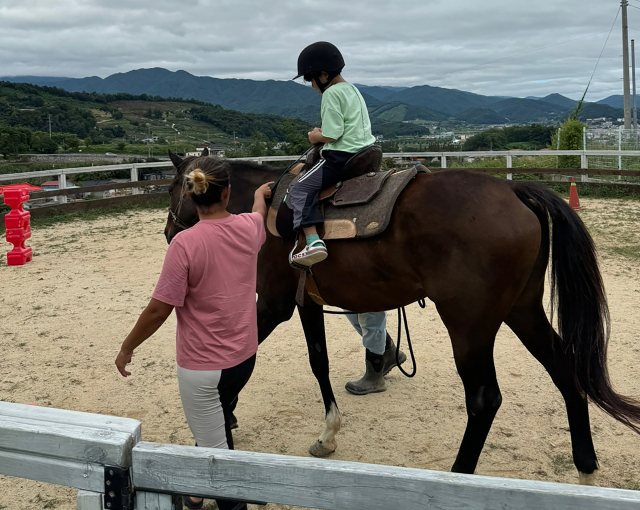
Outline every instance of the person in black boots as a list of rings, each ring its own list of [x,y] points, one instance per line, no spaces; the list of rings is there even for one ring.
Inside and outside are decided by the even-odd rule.
[[[357,395],[365,395],[371,393],[387,391],[384,376],[397,366],[396,357],[396,346],[386,330],[386,312],[372,312],[370,313],[352,314],[346,315],[352,325],[362,337],[364,346],[366,350],[365,359],[365,375],[357,381],[346,382],[345,388],[348,392]],[[398,358],[401,365],[406,360],[406,355],[400,351]]]

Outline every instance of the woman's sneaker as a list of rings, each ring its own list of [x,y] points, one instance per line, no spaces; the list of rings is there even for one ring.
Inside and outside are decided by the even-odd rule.
[[[290,255],[290,263],[293,267],[300,266],[309,267],[326,259],[328,255],[327,249],[325,243],[321,240],[317,240],[306,246],[299,252]]]

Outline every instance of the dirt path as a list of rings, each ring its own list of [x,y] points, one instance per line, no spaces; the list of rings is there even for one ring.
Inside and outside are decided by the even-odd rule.
[[[121,343],[150,296],[160,270],[166,247],[162,234],[165,212],[152,211],[106,217],[100,220],[57,225],[34,230],[32,242],[35,252],[34,261],[23,267],[7,267],[4,255],[0,264],[1,295],[0,300],[0,400],[131,417],[142,422],[144,440],[183,444],[193,444],[180,407],[174,364],[174,318],[139,350],[132,367],[133,376],[125,380],[118,375],[112,362]],[[326,318],[333,386],[344,418],[335,459],[444,470],[451,467],[465,426],[464,394],[454,366],[448,335],[431,303],[423,311],[413,305],[408,312],[419,366],[418,375],[409,381],[394,370],[388,377],[388,392],[364,397],[349,396],[343,388],[345,382],[362,375],[364,353],[358,337],[342,316]],[[478,474],[574,483],[578,480],[573,466],[565,410],[560,396],[547,375],[507,328],[500,330],[496,345],[497,372],[504,400],[479,463]],[[260,349],[256,370],[241,399],[237,414],[241,425],[234,435],[237,449],[304,456],[323,427],[323,409],[317,385],[309,368],[301,327],[295,319],[277,329]],[[612,314],[612,339],[609,352],[611,376],[619,391],[640,398],[640,202],[584,199],[582,216],[591,229],[602,254],[602,266]],[[592,407],[592,430],[601,465],[601,485],[640,489],[640,437]],[[0,477],[0,509],[40,510],[44,508],[75,509],[75,491],[24,480]],[[391,314],[389,328],[395,332],[395,314]]]

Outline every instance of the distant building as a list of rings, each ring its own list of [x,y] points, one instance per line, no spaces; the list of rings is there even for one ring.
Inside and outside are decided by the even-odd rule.
[[[195,151],[186,153],[186,157],[193,156],[197,157],[201,155],[205,148],[208,148],[210,155],[221,157],[225,157],[225,152],[229,149],[225,145],[218,143],[210,143],[201,147],[197,147]]]
[[[44,191],[55,191],[59,190],[59,180],[51,181],[47,181],[41,185]],[[50,197],[49,199],[43,198],[45,199],[37,199],[30,201],[36,204],[41,204],[46,203],[50,200],[54,202],[59,202],[60,196]],[[75,184],[69,181],[67,181],[66,185],[66,189],[73,188],[78,188]]]
[[[115,194],[115,189],[108,189],[108,190],[88,192],[82,193],[83,198],[89,198],[87,197],[98,198],[107,198]],[[91,180],[89,181],[83,181],[81,184],[81,188],[86,188],[96,186],[101,186],[105,185],[116,184],[110,180]]]

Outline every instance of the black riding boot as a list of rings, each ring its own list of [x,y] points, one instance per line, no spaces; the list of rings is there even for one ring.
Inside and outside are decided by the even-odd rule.
[[[367,349],[365,358],[366,370],[365,374],[360,380],[347,382],[344,388],[349,392],[355,395],[365,395],[371,393],[386,391],[386,385],[383,372],[384,364],[384,355],[379,355],[372,352]]]
[[[384,358],[384,362],[383,375],[386,375],[395,367],[399,365],[396,361],[396,348],[395,344],[387,332]],[[400,366],[406,361],[407,357],[405,353],[401,351],[398,354],[398,359]]]

